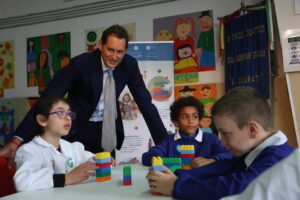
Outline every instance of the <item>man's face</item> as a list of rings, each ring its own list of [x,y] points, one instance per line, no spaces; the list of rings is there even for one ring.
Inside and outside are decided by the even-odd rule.
[[[218,131],[221,135],[221,141],[225,148],[230,152],[236,157],[242,156],[249,152],[253,147],[253,140],[250,135],[250,131],[248,126],[246,125],[242,128],[240,129],[237,125],[237,123],[230,117],[226,116],[222,116],[216,115],[218,116],[214,116],[214,120],[216,127]]]
[[[110,68],[115,68],[123,59],[125,55],[127,49],[126,48],[126,40],[124,39],[117,38],[117,37],[113,35],[109,35],[108,38],[107,43],[103,45],[101,39],[99,42],[99,48],[102,53],[102,58],[105,65]]]

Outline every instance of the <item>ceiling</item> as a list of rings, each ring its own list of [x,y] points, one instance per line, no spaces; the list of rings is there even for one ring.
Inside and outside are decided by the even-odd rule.
[[[139,7],[174,1],[177,0],[20,0],[0,0],[0,29],[3,29],[21,26],[29,25],[46,22],[78,17],[109,12]]]

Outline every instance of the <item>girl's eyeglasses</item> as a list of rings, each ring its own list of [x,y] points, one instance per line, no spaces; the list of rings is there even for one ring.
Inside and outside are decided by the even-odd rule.
[[[64,119],[68,116],[73,120],[75,119],[76,115],[76,113],[71,111],[57,111],[49,113],[48,112],[49,115],[53,114],[57,114],[55,115],[59,117],[57,118]]]

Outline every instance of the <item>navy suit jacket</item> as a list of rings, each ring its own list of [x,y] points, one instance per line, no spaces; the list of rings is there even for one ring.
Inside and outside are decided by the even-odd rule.
[[[92,52],[84,53],[72,59],[69,65],[63,68],[56,74],[43,93],[42,96],[50,95],[63,96],[68,92],[68,98],[71,104],[72,110],[76,112],[76,119],[72,122],[72,127],[69,133],[65,138],[70,141],[79,133],[87,124],[99,101],[103,86],[103,73],[101,59],[101,53],[98,49]],[[115,68],[113,72],[116,88],[116,95],[118,99],[123,89],[127,85],[142,114],[151,133],[153,140],[157,145],[167,134],[166,130],[160,118],[156,107],[151,102],[151,96],[145,86],[136,59],[126,54],[122,62]],[[15,135],[20,137],[27,141],[32,138],[33,122],[33,114],[31,109],[16,130]],[[118,111],[118,116],[116,120],[117,142],[117,149],[120,149],[124,139],[124,131],[119,107],[117,105]]]

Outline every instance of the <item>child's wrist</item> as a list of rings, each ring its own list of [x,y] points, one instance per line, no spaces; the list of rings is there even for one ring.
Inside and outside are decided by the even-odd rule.
[[[15,138],[14,138],[8,142],[15,145],[18,147],[21,145],[21,141],[19,139]]]

